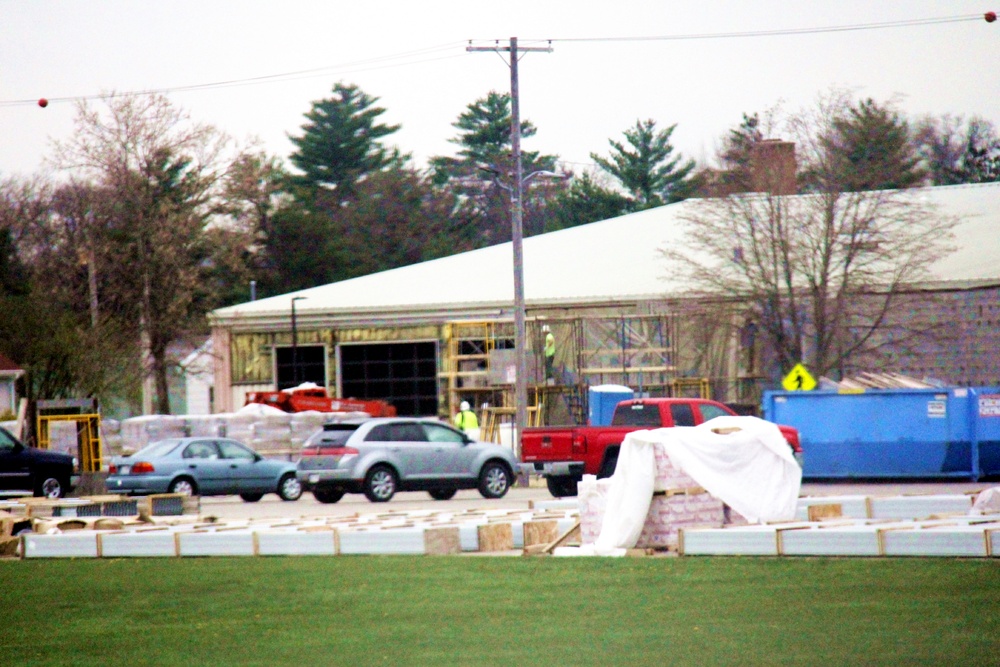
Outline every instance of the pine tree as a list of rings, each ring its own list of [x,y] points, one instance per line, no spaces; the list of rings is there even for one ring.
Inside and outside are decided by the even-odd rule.
[[[628,147],[621,142],[609,140],[612,150],[608,159],[591,152],[591,157],[602,169],[616,178],[631,196],[636,210],[640,210],[683,200],[692,194],[695,188],[695,182],[689,177],[695,166],[694,160],[684,161],[680,154],[672,158],[674,149],[669,140],[677,124],[663,130],[657,130],[655,120],[637,120],[635,126],[626,130],[624,134]]]

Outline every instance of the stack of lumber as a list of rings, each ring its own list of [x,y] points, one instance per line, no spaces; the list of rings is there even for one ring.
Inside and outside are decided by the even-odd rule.
[[[848,519],[747,526],[719,529],[682,530],[679,542],[680,555],[803,556],[863,556],[1000,557],[1000,515],[988,516],[962,516],[914,521],[906,520]]]
[[[35,520],[33,532],[22,535],[21,555],[25,558],[100,557],[154,557],[304,555],[377,554],[411,554],[504,553],[553,540],[552,536],[570,530],[578,521],[575,510],[471,510],[452,512],[428,510],[330,517],[222,522],[198,517],[134,517],[102,525],[94,520],[53,518]]]

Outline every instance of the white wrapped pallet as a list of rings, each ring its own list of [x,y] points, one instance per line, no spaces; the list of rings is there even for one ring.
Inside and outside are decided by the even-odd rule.
[[[887,530],[882,532],[883,553],[887,556],[939,556],[962,557],[985,557],[989,555],[989,541],[988,528],[981,525],[956,525],[952,526],[933,526],[926,529],[919,527],[908,530]]]
[[[225,431],[225,423],[223,418],[219,415],[185,415],[184,419],[186,427],[186,432],[193,437],[219,437],[224,435]]]
[[[249,443],[253,436],[253,425],[257,418],[253,413],[237,413],[219,415],[224,424],[226,437],[245,443]]]
[[[935,514],[961,513],[966,514],[971,510],[974,500],[972,496],[963,494],[938,494],[930,495],[900,496],[871,498],[870,502],[871,510],[871,518],[912,519],[923,519]]]
[[[424,532],[423,528],[396,528],[381,530],[367,530],[363,531],[345,530],[339,532],[341,554],[421,554],[425,552]]]
[[[775,526],[759,525],[750,525],[745,527],[720,529],[681,529],[679,541],[679,549],[682,555],[737,555],[774,556],[778,555],[777,535]]]
[[[200,532],[178,533],[178,546],[180,556],[251,556],[255,555],[254,535],[250,532],[222,531],[214,532]]]
[[[175,537],[174,532],[158,531],[156,532],[121,532],[101,534],[98,536],[102,557],[170,557],[177,556]]]
[[[169,438],[186,437],[185,420],[181,417],[162,415],[148,415],[128,419],[121,422],[122,446],[137,451],[152,442]]]
[[[46,535],[40,534],[28,534],[23,537],[23,558],[96,558],[98,554],[98,549],[96,533],[92,531],[75,531],[68,533]]]
[[[323,428],[323,424],[330,420],[330,413],[325,413],[313,411],[292,414],[289,425],[290,429],[290,438],[293,445],[300,446],[310,437],[315,433]]]
[[[256,536],[258,543],[258,555],[280,555],[284,556],[299,555],[324,555],[331,556],[337,554],[337,532],[333,530],[328,531],[264,532],[258,532]]]
[[[842,496],[814,496],[800,497],[797,501],[795,517],[798,520],[807,520],[809,507],[815,505],[841,505],[841,516],[845,518],[862,519],[870,518],[870,500],[868,496],[860,495],[844,495]]]
[[[817,525],[804,529],[781,531],[781,555],[814,556],[880,556],[879,526],[859,524],[824,527]]]

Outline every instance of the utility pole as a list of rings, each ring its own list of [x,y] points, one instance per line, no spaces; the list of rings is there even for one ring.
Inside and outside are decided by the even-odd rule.
[[[470,52],[508,52],[511,81],[511,133],[512,157],[514,164],[514,183],[511,189],[512,248],[513,256],[514,288],[515,350],[515,424],[513,448],[516,456],[520,459],[521,449],[520,442],[522,433],[527,423],[527,363],[526,348],[525,303],[523,277],[523,169],[520,146],[521,130],[519,111],[518,52],[552,52],[551,46],[518,48],[517,37],[510,37],[509,47],[501,47],[498,42],[494,47],[475,47],[470,44],[466,50]]]

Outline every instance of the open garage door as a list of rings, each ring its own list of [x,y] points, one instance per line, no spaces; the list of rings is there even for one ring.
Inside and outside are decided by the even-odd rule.
[[[343,344],[338,347],[341,397],[348,398],[383,399],[391,403],[400,415],[413,416],[432,416],[438,413],[437,342],[413,342],[409,343],[383,343]]]

